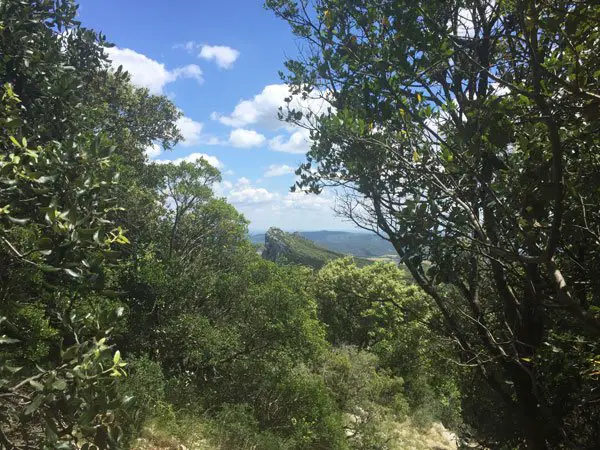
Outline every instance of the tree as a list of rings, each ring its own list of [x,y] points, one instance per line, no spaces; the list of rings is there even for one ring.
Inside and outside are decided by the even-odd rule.
[[[270,0],[266,2],[307,43],[303,59],[287,62],[292,95],[318,96],[331,105],[329,113],[318,115],[289,110],[287,120],[311,129],[314,144],[298,174],[302,177],[298,187],[316,192],[331,184],[345,191],[343,212],[358,225],[389,238],[419,286],[433,299],[464,356],[517,418],[526,447],[541,450],[576,440],[581,447],[594,446],[599,436],[587,426],[598,413],[590,371],[600,326],[595,312],[600,304],[597,278],[599,217],[589,209],[598,199],[598,137],[600,99],[597,19],[600,8],[587,2],[486,1],[416,2]],[[576,373],[569,372],[569,381],[557,386],[556,357],[546,351],[550,347],[575,359]]]
[[[127,402],[119,388],[125,365],[114,345],[112,331],[122,324],[123,312],[104,281],[120,255],[118,251],[129,244],[122,227],[124,192],[136,185],[130,173],[144,171],[144,148],[157,140],[168,149],[180,136],[174,122],[180,115],[171,102],[130,86],[127,73],[110,69],[103,49],[107,44],[103,36],[82,27],[75,19],[77,7],[73,1],[27,1],[10,0],[0,2],[0,75],[1,85],[0,128],[0,446],[10,448],[71,448],[74,444],[86,448],[116,448],[123,444],[119,417],[126,416]],[[125,169],[125,177],[119,180],[119,169]]]
[[[458,421],[458,389],[456,381],[456,367],[447,361],[454,357],[452,349],[444,348],[445,339],[430,330],[440,327],[440,318],[421,289],[409,280],[405,272],[392,263],[377,263],[360,268],[349,258],[333,260],[318,272],[315,283],[315,292],[320,318],[326,326],[328,340],[336,346],[353,345],[362,351],[371,353],[379,359],[378,365],[404,380],[403,392],[413,421],[427,424],[434,420],[443,421],[446,426],[455,427]]]
[[[171,230],[168,254],[172,256],[178,226],[184,215],[194,208],[206,202],[212,195],[211,185],[221,180],[219,171],[208,163],[204,158],[200,158],[193,163],[183,161],[177,165],[173,164],[159,165],[155,167],[162,181],[160,185],[161,193],[167,201],[167,205],[172,202],[174,217]]]

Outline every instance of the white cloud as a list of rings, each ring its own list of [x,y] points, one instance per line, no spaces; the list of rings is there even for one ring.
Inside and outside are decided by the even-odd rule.
[[[332,210],[335,204],[335,202],[333,198],[325,194],[318,195],[303,193],[305,192],[289,192],[282,200],[282,205],[284,208],[295,209],[305,209],[325,212],[328,211],[333,214]]]
[[[145,148],[145,153],[148,158],[154,158],[158,156],[162,153],[162,149],[160,145],[156,144],[153,144]]]
[[[265,136],[253,130],[249,130],[241,128],[230,131],[229,144],[235,147],[240,148],[246,148],[257,147],[263,145],[266,141]]]
[[[278,135],[269,141],[269,148],[276,151],[290,153],[303,154],[309,151],[311,144],[309,131],[305,129],[299,129],[288,136]]]
[[[233,190],[228,194],[228,201],[235,205],[246,205],[253,204],[251,205],[269,203],[278,197],[278,194],[270,192],[266,189],[262,188],[244,187],[244,188]]]
[[[224,181],[215,185],[215,192],[220,196],[226,197],[251,223],[250,227],[254,230],[265,230],[273,225],[287,230],[354,229],[353,225],[340,219],[333,211],[335,200],[331,192],[325,192],[318,196],[312,194],[284,192],[283,193],[270,191],[266,188],[258,187],[245,178],[239,178],[235,184],[229,181]]]
[[[133,50],[126,48],[113,47],[105,49],[115,69],[122,65],[124,70],[130,73],[131,77],[131,81],[135,86],[148,88],[151,94],[163,94],[163,90],[166,84],[173,82],[180,78],[190,78],[195,79],[198,83],[203,83],[202,72],[199,66],[193,64],[169,70],[161,63]]]
[[[182,44],[177,44],[173,46],[173,49],[176,49],[181,48],[186,50],[190,53],[194,52],[199,46],[196,42],[192,40],[193,41],[188,41]]]
[[[177,78],[189,78],[196,79],[199,83],[203,83],[202,72],[199,66],[194,64],[190,64],[185,66],[177,68],[172,71],[173,75]]]
[[[239,202],[235,204],[236,208],[246,216],[251,222],[250,229],[259,230],[264,230],[272,226],[295,231],[299,230],[340,229],[354,229],[353,225],[344,221],[333,212],[335,201],[333,197],[324,193],[318,196],[304,193],[285,193],[281,194],[276,192],[255,192],[253,197],[248,191],[243,195],[249,197],[249,202]],[[240,200],[241,194],[230,195],[228,199],[236,201]]]
[[[219,67],[225,69],[230,69],[239,56],[240,52],[230,47],[226,46],[217,46],[203,45],[200,50],[199,57],[208,60],[214,60]]]
[[[272,84],[265,87],[262,92],[256,95],[252,99],[246,100],[241,100],[235,107],[231,114],[225,115],[215,112],[210,115],[213,120],[218,120],[225,125],[233,127],[240,127],[248,125],[254,125],[274,130],[283,128],[292,129],[296,127],[279,120],[278,115],[279,108],[282,107],[286,110],[286,104],[285,99],[290,96],[289,87],[285,84]],[[327,112],[328,103],[316,92],[314,97],[304,99],[295,95],[290,104],[290,108],[296,110],[305,112],[310,111],[318,115]]]
[[[269,166],[263,176],[268,178],[275,177],[289,174],[293,174],[295,172],[295,168],[291,166],[285,165],[280,165],[274,164]]]
[[[261,92],[250,99],[240,101],[229,115],[225,115],[215,112],[211,113],[211,118],[218,121],[227,126],[238,128],[250,126],[261,129],[285,131],[270,139],[268,144],[271,150],[289,153],[304,154],[310,149],[311,144],[309,131],[311,119],[308,114],[309,112],[316,116],[329,113],[330,105],[323,94],[315,92],[305,99],[298,95],[294,96],[289,104],[284,100],[290,96],[289,86],[285,84],[274,84],[266,86]],[[300,126],[279,120],[278,114],[281,107],[284,112],[290,109],[304,113]]]
[[[475,23],[483,23],[485,18],[486,22],[490,20],[494,11],[496,4],[496,0],[488,0],[484,5],[483,11],[480,9],[472,9],[465,7],[459,8],[457,16],[456,27],[454,31],[456,35],[462,38],[474,38],[476,31],[478,32],[481,30],[475,30]],[[452,21],[448,21],[448,27],[452,28]],[[483,12],[484,17],[480,17]],[[476,20],[474,21],[474,13]]]
[[[159,159],[152,161],[159,164],[169,164],[167,163],[179,164],[184,161],[187,162],[194,162],[199,159],[204,159],[211,165],[216,168],[221,168],[225,165],[216,157],[202,153],[195,152],[190,154],[186,156],[170,160],[171,159]]]
[[[180,48],[185,50],[191,54],[195,54],[200,58],[210,61],[214,61],[221,69],[229,69],[233,67],[233,65],[240,55],[239,51],[230,47],[217,45],[213,46],[204,44],[200,44],[192,40],[184,43],[173,46],[173,48]]]
[[[236,183],[236,186],[248,186],[252,183],[251,182],[248,178],[244,177],[242,177],[238,179]]]
[[[183,137],[183,141],[181,143],[182,146],[188,147],[196,145],[200,143],[201,135],[203,124],[199,122],[197,122],[186,116],[182,116],[177,120],[176,124],[181,133]]]

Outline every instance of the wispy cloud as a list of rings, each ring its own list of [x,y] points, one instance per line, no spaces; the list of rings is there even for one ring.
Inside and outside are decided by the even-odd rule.
[[[214,61],[217,65],[219,67],[223,69],[231,69],[240,55],[239,51],[228,46],[218,45],[212,45],[200,44],[194,41],[189,41],[185,43],[175,45],[174,48],[180,48],[185,50],[191,54],[194,54],[200,58],[210,61]]]
[[[283,164],[284,165],[273,164],[268,167],[263,176],[267,178],[276,177],[295,173],[295,168],[291,166]]]

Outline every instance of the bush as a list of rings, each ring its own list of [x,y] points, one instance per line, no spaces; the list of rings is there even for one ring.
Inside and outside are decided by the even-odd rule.
[[[132,399],[132,402],[135,407],[135,414],[127,419],[128,423],[128,436],[130,437],[136,432],[140,430],[145,421],[157,413],[164,406],[165,394],[165,380],[160,365],[146,356],[135,358],[131,358],[128,365],[129,375],[122,386],[122,391],[124,395]]]

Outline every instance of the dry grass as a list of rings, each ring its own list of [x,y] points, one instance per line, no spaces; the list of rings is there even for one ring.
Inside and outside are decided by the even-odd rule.
[[[184,430],[180,429],[176,431],[176,434],[185,438],[175,436],[168,426],[162,426],[156,423],[151,423],[146,426],[140,436],[133,445],[132,450],[222,450],[224,447],[215,442],[211,442],[206,436],[207,435],[204,425],[200,422],[187,424]],[[409,420],[394,427],[389,440],[389,450],[457,450],[456,436],[437,422],[425,431],[412,425]]]

